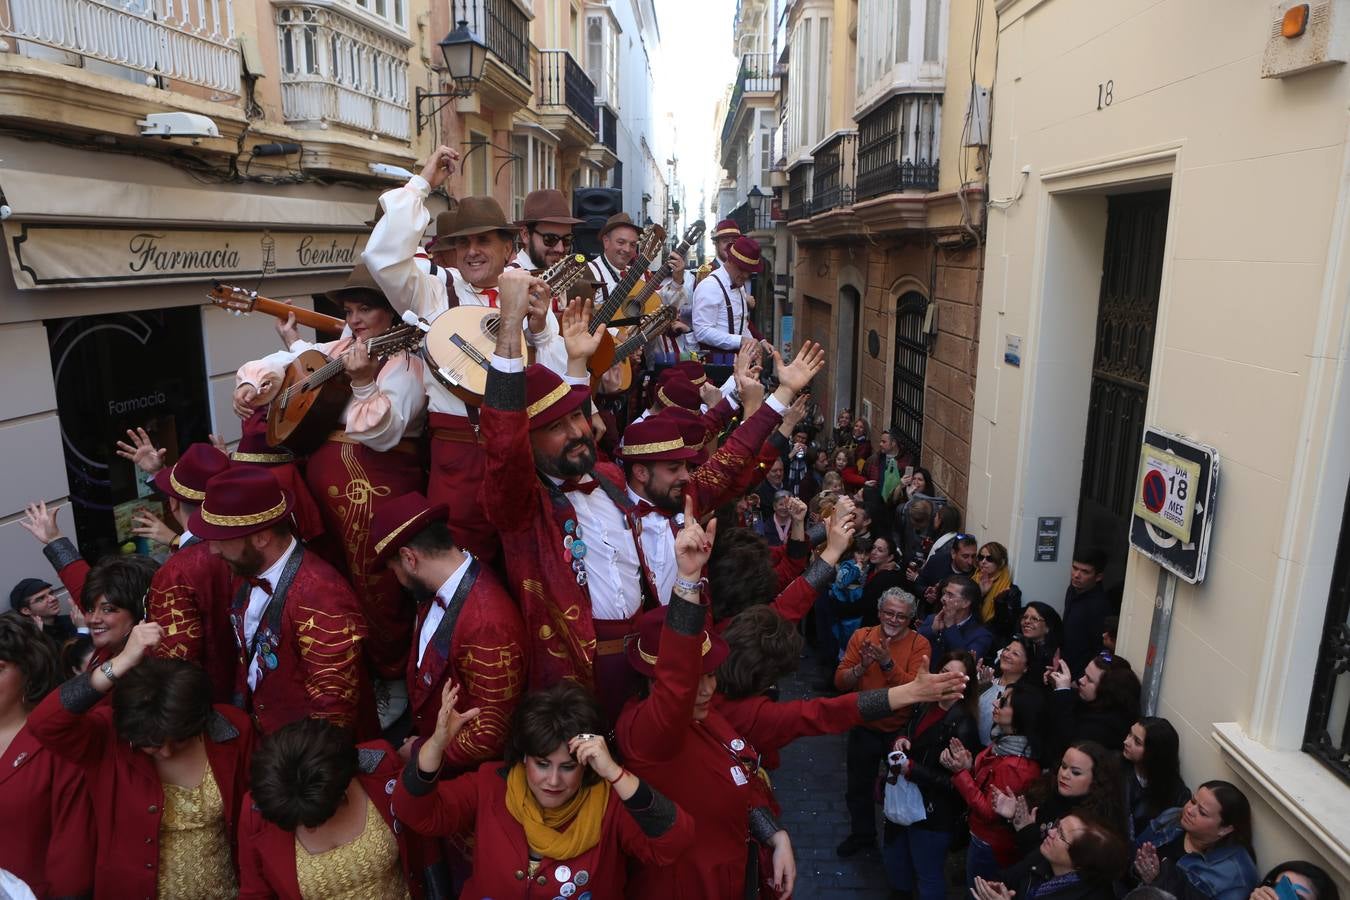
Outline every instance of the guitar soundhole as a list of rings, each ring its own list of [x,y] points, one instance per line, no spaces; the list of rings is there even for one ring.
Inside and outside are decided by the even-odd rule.
[[[480,321],[479,326],[481,331],[486,337],[495,341],[497,335],[499,318],[499,314],[490,314],[483,317]]]

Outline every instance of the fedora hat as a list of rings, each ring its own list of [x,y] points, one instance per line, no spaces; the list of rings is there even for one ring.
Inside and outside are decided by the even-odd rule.
[[[350,272],[343,286],[321,294],[315,294],[315,298],[322,298],[339,306],[346,300],[371,300],[392,309],[384,293],[364,263],[358,263]]]
[[[554,189],[541,189],[530,192],[524,199],[521,219],[514,224],[521,226],[545,222],[559,224],[579,224],[584,220],[571,216],[566,196],[561,191]]]
[[[762,271],[763,263],[760,244],[752,238],[746,236],[742,236],[737,238],[728,250],[728,261],[733,263],[741,270],[750,274],[755,274]]]
[[[557,374],[542,364],[533,364],[526,369],[526,408],[530,430],[541,428],[569,414],[587,401],[591,395],[587,386],[574,386],[567,383]]]
[[[720,221],[716,225],[712,235],[714,240],[725,238],[736,238],[742,235],[739,225],[733,220],[728,218]]]
[[[673,378],[685,377],[697,387],[700,387],[707,382],[706,370],[703,364],[695,360],[681,360],[662,370],[658,376],[657,383],[663,385]]]
[[[610,232],[616,228],[621,227],[629,227],[634,229],[641,233],[642,229],[637,226],[626,212],[621,212],[608,217],[598,236],[601,240]]]
[[[370,529],[370,537],[374,553],[373,566],[377,568],[422,531],[424,527],[436,521],[445,521],[448,515],[448,507],[443,504],[432,504],[421,493],[413,492],[398,497],[382,505],[373,516]]]
[[[685,375],[678,375],[671,378],[664,384],[657,388],[656,397],[662,408],[679,407],[697,412],[702,407],[702,400],[698,389]]]
[[[225,454],[210,444],[198,442],[190,445],[173,465],[161,468],[153,477],[153,483],[160,493],[187,503],[198,504],[205,499],[205,488],[209,479],[230,467],[230,460]]]
[[[236,448],[230,455],[231,462],[240,464],[269,467],[295,462],[295,456],[291,451],[281,446],[273,447],[266,442],[265,417],[262,421],[264,425],[263,430],[245,429]]]
[[[247,536],[264,530],[289,518],[293,505],[293,497],[282,489],[275,476],[266,468],[250,466],[234,466],[210,478],[206,486],[206,498],[190,518],[188,527],[193,534],[205,540],[227,540]]]
[[[686,445],[680,425],[672,419],[667,419],[657,415],[629,425],[624,431],[621,452],[624,463],[669,461],[675,462],[692,460],[697,454],[697,449]]]
[[[428,252],[439,252],[453,249],[451,238],[451,233],[456,229],[457,215],[457,207],[437,213],[436,222],[435,237],[433,241],[428,247]]]
[[[667,615],[668,607],[660,607],[648,611],[640,618],[637,637],[629,639],[625,647],[625,654],[633,669],[647,677],[654,677]],[[700,670],[703,674],[713,673],[729,654],[729,646],[722,637],[705,629],[699,635],[702,659]]]
[[[513,232],[513,226],[507,221],[500,205],[492,196],[472,196],[461,199],[455,211],[455,230],[447,235],[452,238],[464,237],[494,231]]]

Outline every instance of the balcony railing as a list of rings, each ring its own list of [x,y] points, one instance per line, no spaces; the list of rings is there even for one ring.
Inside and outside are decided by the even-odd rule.
[[[289,124],[314,125],[331,122],[404,140],[410,138],[411,130],[407,77],[407,46],[333,8],[305,2],[289,2],[277,7],[275,14],[280,53],[283,119]]]
[[[8,0],[7,8],[0,2],[0,34],[158,76],[234,94],[240,94],[240,53],[233,40],[234,27],[232,0],[137,0],[123,3],[110,0]]]
[[[739,107],[746,91],[757,92],[774,91],[777,87],[777,76],[775,72],[775,63],[770,52],[744,53],[741,58],[741,63],[725,117],[721,137],[722,146],[729,141]]]
[[[837,208],[851,206],[854,201],[856,133],[847,132],[836,135],[813,154],[813,181],[811,214],[815,215]]]
[[[859,121],[857,199],[863,200],[906,190],[932,191],[937,189],[941,106],[942,97],[938,94],[897,95]]]
[[[605,103],[597,104],[598,116],[598,139],[601,144],[617,155],[617,115],[611,106]]]
[[[598,131],[594,84],[581,66],[567,50],[540,50],[540,69],[539,102],[541,107],[564,107],[583,121],[592,132]]]
[[[468,30],[485,44],[490,52],[499,58],[505,65],[526,82],[530,83],[529,35],[529,22],[524,13],[510,0],[453,0],[454,21],[466,20]]]
[[[772,230],[774,226],[771,207],[771,198],[767,196],[762,199],[763,207],[757,215],[747,199],[730,213],[729,218],[736,223],[742,233],[747,234],[752,231],[767,230]]]
[[[810,191],[812,184],[813,165],[804,164],[797,167],[789,173],[788,194],[788,205],[785,216],[789,222],[811,217]]]

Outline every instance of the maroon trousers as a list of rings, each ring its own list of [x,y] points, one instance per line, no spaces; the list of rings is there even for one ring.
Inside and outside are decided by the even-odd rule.
[[[595,694],[610,724],[615,725],[626,702],[632,697],[641,677],[630,665],[624,651],[624,644],[629,638],[636,639],[638,615],[626,620],[593,620],[596,637],[596,649],[594,659],[594,672]]]
[[[439,413],[429,413],[429,425],[432,431],[431,452],[431,468],[427,495],[432,504],[446,504],[449,510],[448,524],[457,545],[487,563],[494,563],[500,554],[500,540],[496,530],[487,520],[479,493],[485,476],[484,451],[477,428],[467,418]]]

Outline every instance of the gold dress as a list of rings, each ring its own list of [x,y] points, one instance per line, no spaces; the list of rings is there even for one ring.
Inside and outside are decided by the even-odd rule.
[[[297,838],[295,845],[297,881],[301,896],[307,900],[406,900],[410,896],[404,881],[397,840],[371,801],[367,798],[364,830],[355,840],[322,853],[312,854],[303,847]]]
[[[162,900],[213,900],[236,897],[238,890],[225,823],[223,799],[208,763],[201,783],[195,788],[185,788],[165,783],[163,811],[159,833],[158,897]]]

